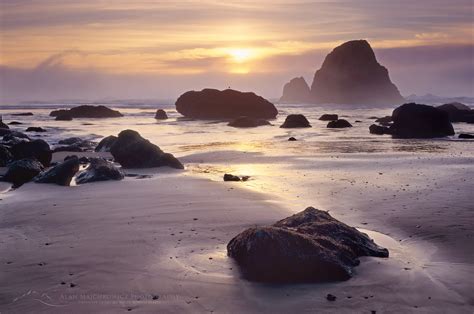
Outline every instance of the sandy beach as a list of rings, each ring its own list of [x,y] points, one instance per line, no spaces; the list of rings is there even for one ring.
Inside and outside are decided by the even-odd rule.
[[[63,187],[32,183],[1,195],[0,230],[1,282],[8,283],[1,288],[1,306],[4,312],[93,312],[115,313],[123,311],[141,312],[244,313],[270,312],[367,313],[471,313],[473,308],[472,197],[466,183],[473,174],[473,156],[434,154],[373,154],[276,157],[233,151],[179,156],[188,170],[182,171],[163,168],[126,171],[130,173],[151,174],[152,178],[138,179],[129,176],[122,182],[93,183],[81,186]],[[335,218],[366,231],[376,242],[390,250],[389,259],[363,258],[354,278],[340,283],[282,285],[253,283],[241,278],[238,268],[226,254],[226,245],[231,238],[248,226],[269,224],[311,205],[329,211]],[[231,155],[233,164],[226,167],[238,174],[253,175],[249,182],[221,182],[220,175]],[[338,297],[334,303],[326,300],[328,292]],[[56,153],[54,159],[61,160],[68,153]]]

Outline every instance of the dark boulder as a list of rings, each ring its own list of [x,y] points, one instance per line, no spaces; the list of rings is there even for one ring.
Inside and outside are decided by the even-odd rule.
[[[390,129],[387,127],[382,126],[374,124],[373,124],[369,127],[369,131],[372,135],[373,134],[379,135],[390,134]]]
[[[294,78],[284,85],[283,94],[280,99],[280,102],[285,103],[306,103],[311,102],[310,90],[309,86],[303,77]]]
[[[305,116],[301,114],[291,114],[286,117],[285,122],[279,127],[282,128],[302,128],[311,127],[310,123],[309,122]]]
[[[317,103],[360,104],[401,104],[404,100],[397,88],[390,80],[388,70],[379,64],[373,51],[369,43],[364,40],[353,40],[345,43],[335,48],[325,59],[321,68],[315,74],[311,89],[312,100]]]
[[[352,127],[352,126],[348,121],[343,119],[338,119],[340,120],[331,121],[327,124],[327,128],[345,128]]]
[[[155,119],[161,120],[165,120],[168,119],[167,113],[162,109],[158,109],[156,112],[155,117]]]
[[[12,155],[7,147],[3,145],[0,145],[0,167],[4,167],[13,159],[13,155]]]
[[[81,138],[77,137],[70,137],[72,138],[68,138],[61,140],[58,141],[58,144],[63,145],[71,145],[81,143],[83,140]]]
[[[249,117],[240,117],[228,123],[228,127],[229,126],[240,128],[249,128],[267,125],[271,125],[271,123],[265,119],[261,119]]]
[[[178,112],[184,116],[189,118],[202,119],[228,119],[237,118],[243,116],[266,119],[271,119],[275,118],[278,112],[274,105],[262,97],[250,92],[242,92],[229,89],[221,91],[213,89],[204,89],[201,91],[189,91],[180,96],[177,100],[175,105]]]
[[[13,155],[15,160],[18,160],[26,158],[36,158],[40,162],[46,167],[49,167],[52,157],[52,152],[48,144],[44,140],[39,139],[28,142],[21,142],[11,147],[11,152]]]
[[[69,186],[71,181],[75,174],[79,171],[80,163],[78,157],[69,158],[69,159],[41,173],[35,177],[34,181],[38,183],[50,183],[59,185],[64,186]]]
[[[223,180],[226,181],[241,181],[241,178],[237,176],[230,174],[224,174]]]
[[[11,125],[22,125],[23,123],[16,121],[12,121],[8,124]]]
[[[25,132],[46,132],[48,131],[40,127],[28,127]]]
[[[83,184],[92,182],[112,180],[121,180],[125,177],[121,170],[116,167],[111,163],[103,159],[97,158],[91,158],[89,166],[85,170],[80,172],[76,179],[76,184]]]
[[[110,149],[110,151],[116,162],[120,163],[123,168],[148,168],[166,166],[178,169],[184,169],[184,167],[179,160],[169,153],[165,153],[157,146],[140,136],[138,132],[131,130],[125,130],[120,133],[117,139]]]
[[[431,106],[413,103],[407,103],[395,109],[392,114],[393,123],[389,130],[394,137],[401,138],[430,138],[454,135],[454,129],[449,119],[449,115],[446,112]]]
[[[72,115],[67,111],[63,110],[59,110],[61,111],[56,114],[55,115],[55,120],[58,121],[72,121],[73,119]]]
[[[15,113],[11,115],[13,116],[33,116],[33,113],[31,112],[24,112],[22,113]]]
[[[41,172],[44,168],[40,162],[35,159],[29,158],[18,160],[9,164],[8,170],[2,178],[2,181],[12,182],[14,187],[18,187],[30,181]]]
[[[323,114],[319,119],[319,120],[324,121],[331,121],[338,120],[338,115],[336,114]]]
[[[294,137],[290,137],[289,139],[288,137],[288,141],[296,141],[298,140]]]
[[[9,130],[4,129],[0,129],[0,136],[3,136],[2,139],[1,143],[10,147],[22,142],[30,141],[30,138],[25,134],[20,132]],[[9,131],[2,134],[2,130]]]
[[[366,235],[353,228],[331,217],[328,213],[309,207],[304,211],[280,221],[269,227],[255,227],[247,229],[232,239],[227,246],[228,255],[236,260],[244,276],[251,280],[270,282],[318,282],[347,280],[352,276],[353,268],[360,263],[358,257],[365,256],[388,257],[388,250],[378,246]]]
[[[461,133],[463,134],[459,134],[458,138],[463,139],[474,139],[474,135],[473,134],[469,134]]]
[[[49,116],[57,117],[63,115],[67,113],[73,118],[114,118],[124,116],[118,111],[114,110],[102,105],[97,106],[89,105],[81,105],[67,110],[61,109],[63,110],[56,110],[51,112]]]
[[[117,139],[117,137],[115,136],[110,136],[103,138],[96,147],[95,150],[97,152],[110,152],[110,149]]]
[[[448,113],[450,121],[451,122],[459,122],[474,123],[474,110],[472,109],[468,106],[461,103],[455,102],[454,103],[450,103],[439,106],[437,108],[443,111]]]

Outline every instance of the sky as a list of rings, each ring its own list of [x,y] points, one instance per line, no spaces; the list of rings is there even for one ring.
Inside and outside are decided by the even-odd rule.
[[[27,101],[42,101],[68,99],[89,100],[112,99],[174,99],[187,90],[199,90],[206,87],[223,89],[228,87],[254,92],[269,98],[279,98],[284,83],[297,76],[304,76],[310,86],[315,71],[320,67],[324,58],[334,47],[348,40],[365,39],[372,45],[380,63],[388,68],[392,79],[403,95],[431,93],[446,96],[474,96],[474,9],[472,0],[361,0],[291,1],[267,0],[239,1],[195,0],[170,1],[134,0],[0,0],[0,103]]]

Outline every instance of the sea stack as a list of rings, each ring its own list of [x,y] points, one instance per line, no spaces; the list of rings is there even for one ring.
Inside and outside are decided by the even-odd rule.
[[[283,89],[283,94],[280,99],[280,102],[285,103],[310,103],[311,101],[310,87],[309,86],[303,77],[296,77],[298,78],[293,78],[290,82],[286,83]]]
[[[335,48],[325,59],[321,68],[315,74],[311,89],[311,95],[315,103],[359,104],[401,104],[404,100],[396,86],[390,81],[388,70],[383,66],[379,64],[373,51],[369,43],[364,40],[357,40],[347,42]]]
[[[366,40],[353,40],[345,43],[337,47],[330,53],[326,57],[320,69],[316,72],[310,89],[305,87],[306,83],[303,78],[295,78],[285,85],[281,102],[290,103],[323,103],[346,104],[391,104],[395,105],[402,104],[404,100],[396,86],[391,82],[388,71],[385,67],[379,64],[376,58],[375,54],[370,45]]]

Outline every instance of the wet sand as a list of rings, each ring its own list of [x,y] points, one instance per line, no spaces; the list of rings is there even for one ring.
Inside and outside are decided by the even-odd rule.
[[[163,169],[129,170],[130,173],[153,174],[149,179],[128,178],[120,182],[107,182],[68,187],[29,183],[17,190],[0,194],[0,282],[5,283],[0,289],[0,308],[6,312],[102,312],[106,313],[135,312],[250,313],[265,312],[372,313],[472,313],[474,302],[472,298],[474,268],[472,238],[473,204],[469,180],[473,174],[473,156],[375,154],[276,156],[227,151],[180,156],[188,168],[185,172]],[[329,211],[335,218],[365,230],[390,252],[389,259],[363,258],[352,280],[338,283],[293,285],[268,285],[249,282],[241,278],[236,265],[226,257],[226,244],[234,236],[250,225],[271,223],[311,205]],[[253,177],[246,183],[221,182],[221,174],[226,170]],[[333,303],[326,300],[328,292],[338,297]],[[54,156],[61,160],[65,153]]]

